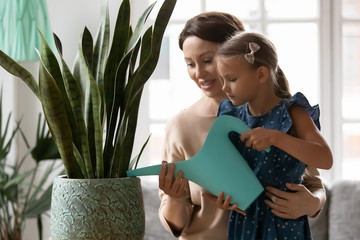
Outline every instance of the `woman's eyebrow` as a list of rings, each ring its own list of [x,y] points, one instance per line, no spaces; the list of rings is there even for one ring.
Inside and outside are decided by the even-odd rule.
[[[212,53],[214,52],[211,51],[207,51],[199,55],[199,59],[200,58],[207,54]],[[183,59],[188,60],[192,60],[192,58],[188,58],[186,57]]]

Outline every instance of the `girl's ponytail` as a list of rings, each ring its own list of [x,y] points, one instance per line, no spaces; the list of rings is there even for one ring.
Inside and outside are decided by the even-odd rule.
[[[274,78],[273,77],[274,89],[275,93],[278,97],[287,99],[291,98],[291,95],[288,81],[285,75],[282,70],[278,65],[276,71]]]

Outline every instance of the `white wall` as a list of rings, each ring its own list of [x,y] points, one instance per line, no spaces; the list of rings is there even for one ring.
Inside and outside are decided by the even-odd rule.
[[[47,0],[50,22],[52,27],[52,31],[56,33],[62,42],[64,58],[68,65],[71,67],[76,54],[81,34],[85,26],[89,29],[94,38],[100,21],[101,0]],[[20,80],[16,79],[1,68],[0,71],[0,81],[4,88],[4,112],[13,112],[13,119],[23,119],[22,124],[26,135],[30,140],[34,139],[35,132],[38,114],[41,110],[39,102],[29,89]],[[37,234],[36,221],[30,221],[26,223],[26,227],[23,240],[31,240],[38,239]],[[131,0],[132,12],[132,19],[137,19],[140,15],[147,5],[148,1],[142,0],[141,1]],[[111,29],[113,29],[119,7],[122,0],[110,0],[110,15]],[[148,137],[148,130],[147,126],[139,126],[137,137],[140,143]],[[22,63],[37,79],[38,71],[38,63]],[[44,225],[44,239],[50,239],[49,226],[49,219],[46,217]],[[14,159],[16,155],[21,156],[25,150],[18,147],[12,154]],[[135,148],[139,150],[140,146],[136,139]],[[145,118],[147,114],[140,114],[139,118]],[[31,163],[27,163],[27,168],[31,167]],[[140,109],[141,113],[146,111]],[[145,108],[142,103],[141,108]]]

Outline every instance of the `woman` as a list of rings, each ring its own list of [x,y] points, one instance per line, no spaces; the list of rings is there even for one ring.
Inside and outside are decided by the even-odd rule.
[[[241,21],[229,14],[217,12],[208,12],[196,16],[187,22],[179,37],[179,46],[183,52],[189,76],[205,94],[202,98],[187,109],[183,110],[168,123],[166,130],[163,159],[169,162],[183,161],[192,157],[200,150],[212,125],[216,118],[220,101],[226,97],[217,73],[213,60],[220,44],[224,42],[235,33],[244,30]],[[168,168],[164,162],[159,178],[159,183],[161,203],[159,210],[159,217],[164,227],[175,236],[183,240],[200,239],[212,240],[227,239],[228,220],[231,209],[243,212],[234,206],[229,206],[229,198],[222,202],[222,194],[217,197],[209,197],[205,189],[183,178],[183,174],[180,170],[174,179],[173,174],[176,165],[170,164]],[[325,192],[317,170],[308,168],[304,176],[303,185],[287,184],[287,188],[294,191],[293,193],[285,192],[272,188],[266,188],[269,199],[265,201],[275,215],[284,218],[293,219],[304,215],[316,216],[326,201]]]

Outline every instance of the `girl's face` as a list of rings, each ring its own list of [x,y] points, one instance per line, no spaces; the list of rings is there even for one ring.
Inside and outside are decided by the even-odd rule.
[[[187,65],[187,70],[190,77],[204,93],[207,97],[214,98],[220,100],[226,97],[222,90],[222,85],[219,79],[214,58],[218,49],[218,44],[210,41],[203,40],[195,36],[190,36],[186,38],[183,44],[183,50],[185,61]]]
[[[257,69],[253,69],[247,61],[241,56],[223,57],[221,56],[217,58],[217,69],[224,87],[222,89],[226,94],[227,96],[235,106],[239,106],[245,103],[250,101],[256,97],[257,89],[259,89],[259,83],[258,78]]]

